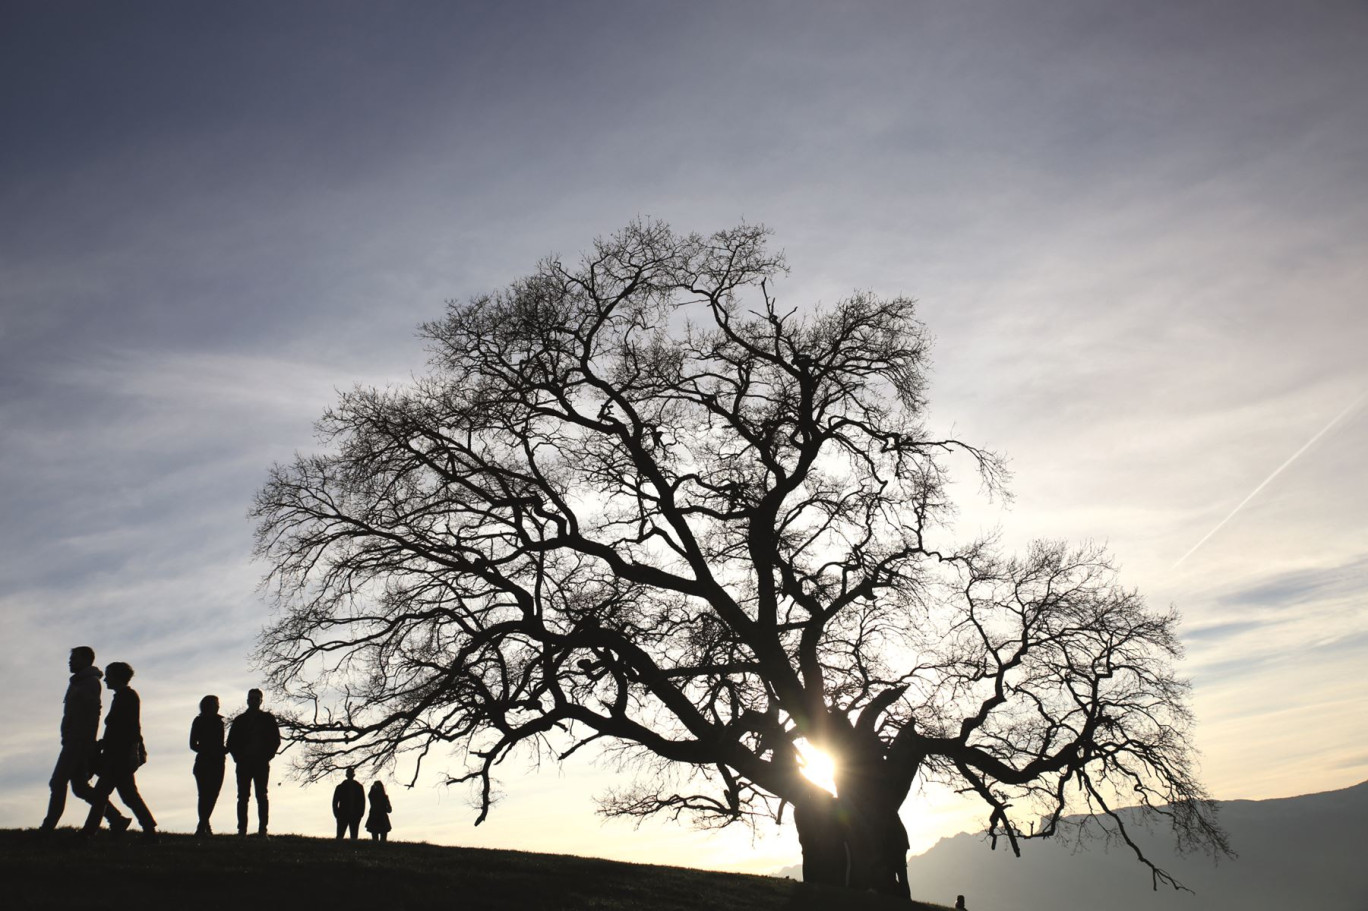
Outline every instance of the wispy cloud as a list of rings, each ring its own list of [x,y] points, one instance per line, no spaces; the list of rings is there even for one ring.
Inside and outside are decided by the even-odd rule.
[[[932,421],[1012,457],[1017,498],[1010,512],[966,513],[967,526],[1001,524],[1008,542],[1039,535],[1109,540],[1129,584],[1184,611],[1209,781],[1219,796],[1276,796],[1302,781],[1336,787],[1363,752],[1351,686],[1362,673],[1367,426],[1342,406],[1363,390],[1367,121],[1368,42],[1354,7],[1166,4],[1107,9],[1067,2],[1040,7],[867,4],[836,11],[821,3],[657,5],[623,17],[603,5],[545,6],[533,20],[502,6],[438,5],[390,11],[238,8],[208,17],[170,10],[98,10],[77,20],[39,3],[15,12],[0,35],[0,120],[14,125],[0,156],[0,632],[9,646],[0,681],[14,708],[0,752],[0,825],[30,825],[43,794],[42,744],[53,742],[67,648],[82,640],[137,664],[155,754],[145,788],[171,824],[188,824],[185,712],[210,687],[231,703],[253,678],[245,657],[267,608],[257,599],[247,507],[269,464],[315,444],[310,425],[341,387],[402,381],[424,364],[414,325],[441,312],[442,302],[501,286],[552,250],[569,256],[639,214],[706,231],[746,218],[771,224],[795,269],[777,293],[796,307],[863,289],[916,296],[936,340]],[[607,773],[578,768],[517,783],[493,820],[472,834],[459,797],[425,786],[406,834],[639,857],[648,838],[601,829],[586,795]],[[324,796],[282,788],[282,818],[307,831],[328,827]],[[650,844],[729,862],[715,849],[661,826]],[[1267,743],[1257,776],[1241,765]]]
[[[1247,495],[1233,510],[1174,563],[1175,568],[1180,565],[1232,519],[1271,482],[1358,407],[1368,395],[1367,389],[1333,418]]]

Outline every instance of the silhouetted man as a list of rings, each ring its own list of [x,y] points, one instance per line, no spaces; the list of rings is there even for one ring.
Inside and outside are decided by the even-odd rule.
[[[280,739],[278,727],[274,717],[260,708],[263,696],[261,690],[254,688],[247,693],[248,708],[232,722],[227,739],[227,752],[233,756],[236,765],[238,834],[245,835],[247,830],[247,811],[252,789],[255,788],[258,811],[259,836],[267,836],[269,810],[268,795],[269,763],[279,749]]]
[[[124,804],[135,814],[147,840],[157,839],[156,822],[136,788],[135,771],[147,761],[140,726],[140,697],[129,685],[135,671],[127,663],[113,662],[106,669],[106,684],[114,693],[105,723],[105,733],[100,745],[99,776],[95,785],[91,809],[80,835],[87,836],[98,830],[110,794],[116,790]]]
[[[77,797],[89,803],[94,803],[94,791],[90,784],[97,752],[97,740],[102,707],[101,688],[102,672],[94,665],[95,653],[88,645],[71,649],[69,659],[70,681],[65,695],[61,731],[61,750],[50,780],[51,795],[47,814],[40,826],[43,831],[53,831],[64,813],[68,785]],[[130,826],[131,820],[118,812],[106,800],[104,815],[113,831],[122,832]]]
[[[343,840],[345,830],[349,830],[351,840],[357,840],[360,823],[365,813],[366,798],[364,789],[361,783],[355,780],[355,771],[349,767],[346,771],[346,780],[338,785],[334,792],[332,806],[337,825],[336,839]]]

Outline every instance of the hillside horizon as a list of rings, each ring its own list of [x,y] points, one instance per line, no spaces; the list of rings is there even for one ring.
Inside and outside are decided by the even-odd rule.
[[[1215,864],[1205,855],[1176,856],[1166,845],[1166,830],[1137,828],[1140,843],[1157,863],[1174,874],[1192,893],[1152,887],[1149,872],[1123,844],[1107,846],[1097,839],[1078,844],[1066,838],[1023,843],[1021,858],[1016,858],[1000,838],[997,850],[991,850],[983,833],[963,833],[940,841],[926,852],[909,858],[909,882],[924,895],[966,882],[966,870],[973,870],[973,884],[962,888],[970,908],[1010,908],[1014,911],[1054,911],[1064,893],[1075,911],[1275,911],[1313,907],[1320,911],[1362,911],[1368,907],[1368,872],[1360,857],[1362,820],[1368,816],[1368,780],[1342,789],[1272,799],[1219,801],[1220,817],[1238,857]],[[1136,807],[1120,811],[1136,819]]]
[[[849,911],[948,911],[948,905],[821,887],[773,877],[550,854],[401,842],[341,841],[300,836],[273,836],[268,840],[221,835],[202,838],[181,834],[164,834],[153,844],[132,833],[117,838],[106,832],[83,844],[69,828],[52,832],[0,829],[0,874],[7,906],[32,911],[70,909],[76,894],[103,907],[135,907],[142,911],[179,911],[191,897],[198,911],[236,911],[270,897],[269,907],[382,907],[390,911],[414,911],[457,902],[464,911],[590,911],[625,911],[646,907],[656,911],[819,911],[834,907]]]

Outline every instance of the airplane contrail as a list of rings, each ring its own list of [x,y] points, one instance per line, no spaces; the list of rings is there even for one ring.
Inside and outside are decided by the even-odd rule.
[[[1264,488],[1350,413],[1368,396],[1368,390],[1365,390],[1317,433],[1266,478],[1251,492],[1222,520],[1172,565],[1175,569],[1180,565],[1225,525]]]

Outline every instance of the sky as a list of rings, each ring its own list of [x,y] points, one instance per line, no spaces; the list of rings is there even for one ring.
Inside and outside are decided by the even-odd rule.
[[[794,307],[833,302],[857,289],[916,297],[934,338],[930,423],[1010,458],[1013,503],[965,506],[957,532],[997,531],[1009,546],[1040,537],[1107,542],[1127,585],[1180,612],[1203,780],[1218,799],[1270,798],[1340,788],[1368,779],[1368,718],[1361,683],[1368,650],[1368,298],[1368,6],[1361,2],[523,2],[5,2],[0,5],[0,685],[0,827],[35,827],[44,811],[72,645],[134,665],[151,759],[138,781],[163,829],[193,831],[195,795],[186,736],[200,697],[213,692],[234,712],[258,680],[247,657],[272,610],[258,591],[248,507],[272,464],[318,447],[311,425],[342,389],[407,382],[425,369],[417,325],[457,301],[507,285],[551,252],[571,257],[639,216],[706,233],[745,222],[768,224],[792,268],[776,292]],[[410,790],[391,783],[396,838],[763,872],[798,862],[792,828],[702,833],[672,824],[601,821],[592,800],[612,779],[586,757],[561,767],[508,766],[502,802],[478,829],[466,795],[427,776]],[[331,783],[303,787],[288,776],[288,753],[273,767],[273,830],[329,835]],[[983,823],[951,794],[922,792],[902,809],[916,850]],[[214,817],[220,832],[233,829],[231,782]]]

